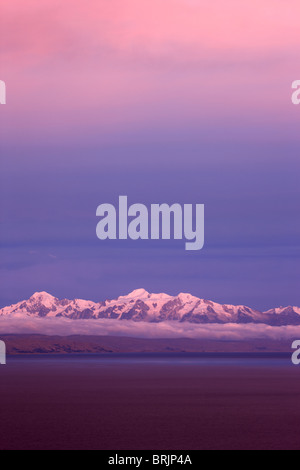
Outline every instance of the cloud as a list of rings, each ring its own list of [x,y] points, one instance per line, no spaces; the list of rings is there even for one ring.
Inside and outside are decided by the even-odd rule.
[[[90,335],[113,336],[123,336],[141,338],[190,338],[220,340],[229,340],[236,341],[256,339],[275,340],[287,340],[300,338],[300,326],[270,327],[272,326],[251,324],[243,325],[231,324],[221,325],[217,324],[197,325],[189,323],[167,322],[156,324],[142,322],[122,321],[102,319],[96,320],[72,320],[61,318],[50,318],[46,319],[36,318],[14,318],[4,317],[0,319],[0,330],[2,334],[38,334],[67,336],[72,335]]]

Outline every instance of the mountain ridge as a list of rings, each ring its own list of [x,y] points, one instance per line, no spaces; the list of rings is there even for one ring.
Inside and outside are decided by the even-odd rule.
[[[221,304],[196,297],[188,293],[181,293],[176,296],[172,296],[164,293],[154,294],[141,288],[133,291],[127,295],[120,296],[116,299],[97,302],[80,299],[59,299],[44,291],[35,293],[28,299],[0,309],[0,317],[25,318],[29,317],[49,318],[53,317],[60,318],[66,318],[74,320],[81,319],[92,319],[131,320],[137,322],[161,323],[167,321],[187,322],[198,324],[207,324],[216,323],[220,324],[233,323],[240,324],[253,323],[274,326],[300,325],[300,308],[291,306],[275,308],[264,312],[242,305]]]

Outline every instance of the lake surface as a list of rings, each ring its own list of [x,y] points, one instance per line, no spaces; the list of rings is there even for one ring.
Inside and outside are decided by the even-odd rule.
[[[128,450],[260,449],[300,449],[299,423],[300,419],[300,367],[292,366],[290,356],[261,356],[227,354],[223,355],[181,354],[126,354],[51,356],[22,356],[8,357],[6,366],[0,366],[0,449],[83,449]]]

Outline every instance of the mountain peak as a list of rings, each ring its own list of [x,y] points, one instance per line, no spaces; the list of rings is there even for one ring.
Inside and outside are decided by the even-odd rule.
[[[48,293],[44,291],[40,291],[42,292],[37,292],[32,295],[29,300],[30,303],[33,304],[41,304],[46,307],[48,308],[52,308],[52,307],[55,303],[57,300],[55,297]]]
[[[145,289],[141,288],[139,289],[137,289],[128,294],[126,297],[133,298],[141,298],[148,297],[150,294]]]
[[[55,297],[45,291],[39,291],[41,292],[36,292],[29,298],[32,299],[41,299],[39,298],[55,299]]]

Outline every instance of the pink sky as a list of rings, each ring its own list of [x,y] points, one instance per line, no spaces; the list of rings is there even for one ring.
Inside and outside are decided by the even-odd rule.
[[[300,78],[299,20],[300,0],[55,0],[2,0],[0,8],[0,78],[7,84],[7,104],[0,107],[1,198],[1,233],[0,300],[4,306],[40,290],[50,291],[59,296],[98,299],[117,296],[120,289],[130,291],[141,285],[149,291],[192,291],[200,298],[212,298],[220,303],[249,304],[265,310],[276,305],[298,304],[299,264],[299,179],[300,107],[292,104],[292,82]],[[205,203],[207,208],[206,248],[201,257],[183,256],[175,245],[141,245],[141,249],[95,243],[95,209],[102,202],[115,203],[121,194],[127,195],[132,203]]]
[[[1,5],[0,27],[1,31],[1,78],[7,82],[8,104],[2,130],[8,141],[18,136],[33,140],[37,130],[47,140],[55,138],[62,139],[74,132],[90,137],[117,132],[137,132],[149,128],[154,130],[195,129],[203,124],[213,127],[225,120],[229,125],[237,120],[241,123],[241,136],[250,127],[265,135],[271,135],[281,129],[281,137],[297,139],[299,111],[290,106],[291,82],[299,77],[299,27],[300,5],[298,0],[290,0],[288,8],[285,2],[277,0],[258,0],[243,2],[236,0],[219,1],[197,0],[99,0],[94,1],[54,0],[9,0]]]

